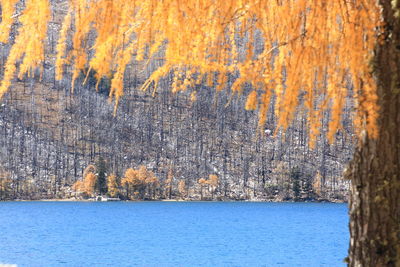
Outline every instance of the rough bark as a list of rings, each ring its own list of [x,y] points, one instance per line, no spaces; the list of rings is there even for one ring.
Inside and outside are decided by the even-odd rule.
[[[361,138],[359,147],[356,152],[347,175],[352,180],[350,203],[350,231],[349,266],[369,266],[373,267],[388,266],[400,267],[400,16],[400,1],[383,0],[379,2],[382,7],[382,15],[385,22],[383,34],[383,41],[378,44],[375,50],[373,65],[373,70],[377,83],[378,102],[380,106],[379,128],[379,137],[375,139],[370,138],[365,133]]]

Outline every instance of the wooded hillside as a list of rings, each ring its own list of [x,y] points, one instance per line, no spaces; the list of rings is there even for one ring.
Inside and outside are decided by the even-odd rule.
[[[124,83],[125,91],[114,117],[113,112],[115,106],[107,101],[112,79],[102,78],[97,93],[95,73],[81,72],[71,93],[72,74],[66,74],[60,82],[55,80],[55,51],[62,21],[66,13],[65,1],[52,1],[52,11],[46,48],[46,59],[41,82],[36,78],[15,79],[12,90],[5,95],[0,108],[0,121],[2,128],[0,135],[0,161],[3,172],[2,198],[20,198],[29,199],[70,197],[77,195],[71,188],[76,181],[81,180],[84,169],[102,158],[106,161],[107,173],[122,178],[128,168],[142,165],[153,171],[160,181],[157,198],[179,197],[179,183],[184,180],[188,198],[288,200],[295,199],[309,200],[314,199],[347,199],[348,182],[342,179],[343,168],[350,159],[355,141],[351,119],[352,103],[350,95],[345,104],[342,122],[344,126],[335,136],[333,144],[329,144],[326,137],[331,116],[328,110],[324,112],[320,120],[323,129],[314,150],[309,147],[308,114],[300,105],[294,121],[285,132],[277,128],[277,119],[274,114],[275,97],[271,98],[271,108],[265,126],[260,127],[256,111],[245,111],[247,96],[252,90],[250,85],[244,87],[241,95],[234,95],[228,91],[218,91],[204,83],[197,85],[194,92],[170,93],[170,86],[174,78],[172,74],[159,82],[157,92],[138,90],[157,67],[163,65],[162,50],[159,58],[150,59],[146,62],[133,60],[126,68]],[[220,179],[214,193],[208,192],[202,197],[201,177],[207,179],[213,173]],[[2,64],[4,67],[10,45],[2,45]],[[246,47],[248,36],[238,40],[239,52]],[[171,189],[165,183],[169,172],[174,176]],[[18,23],[17,22],[10,38],[12,43]],[[231,85],[235,77],[225,82]],[[67,50],[72,48],[72,43],[68,43]],[[299,103],[305,101],[300,94]],[[95,39],[88,37],[89,44]],[[163,191],[172,191],[168,195]]]
[[[318,198],[341,199],[347,197],[348,182],[342,179],[343,168],[352,155],[354,139],[349,115],[345,116],[344,129],[337,134],[335,142],[330,145],[325,138],[321,138],[314,149],[310,149],[306,128],[306,115],[301,111],[284,136],[280,131],[276,132],[276,119],[273,114],[269,114],[266,128],[261,132],[258,126],[256,112],[244,110],[245,96],[231,98],[225,91],[217,93],[211,88],[204,86],[200,89],[195,102],[191,101],[189,93],[170,94],[169,89],[161,90],[155,96],[137,89],[138,76],[133,70],[131,80],[127,81],[128,89],[118,108],[117,115],[113,116],[113,105],[106,100],[107,82],[101,84],[99,92],[95,91],[93,83],[76,87],[73,93],[61,83],[52,83],[51,79],[38,83],[28,79],[15,85],[15,89],[6,96],[0,108],[0,121],[2,128],[0,135],[0,150],[3,179],[10,178],[11,182],[7,195],[3,193],[4,198],[61,198],[75,195],[70,188],[75,181],[82,179],[83,170],[90,164],[94,164],[101,157],[107,162],[107,172],[122,177],[127,168],[143,165],[152,170],[161,181],[166,180],[169,171],[173,172],[173,195],[179,197],[178,184],[182,179],[194,198],[200,198],[199,180],[215,173],[220,178],[216,194],[219,198],[288,200],[294,198],[292,171],[297,167],[301,175],[303,198],[316,198],[309,191],[313,184],[321,187]],[[330,116],[326,113],[321,122],[326,126]],[[209,98],[214,99],[213,105],[209,105]],[[166,190],[161,183],[160,190]],[[352,109],[349,102],[347,109]],[[166,197],[161,192],[159,197]]]

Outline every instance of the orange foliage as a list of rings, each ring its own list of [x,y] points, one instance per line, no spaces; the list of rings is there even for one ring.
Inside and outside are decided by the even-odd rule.
[[[38,68],[43,72],[44,50],[44,42],[47,32],[47,25],[50,18],[50,3],[46,0],[27,0],[25,9],[19,17],[19,20],[22,25],[19,30],[14,43],[11,48],[5,67],[3,79],[0,86],[0,99],[10,86],[13,78],[17,71],[16,63],[22,59],[22,63],[19,67],[19,78],[22,78],[26,74],[33,76],[34,69]],[[1,29],[9,29],[13,20],[7,17],[6,20],[2,21]],[[12,6],[14,1],[2,1],[2,8],[6,7],[5,2]],[[7,13],[3,15],[10,16]],[[6,12],[10,12],[11,8]],[[6,23],[11,23],[8,25],[4,24]]]
[[[245,109],[248,110],[255,110],[257,107],[257,93],[256,91],[252,91],[249,95],[246,102]]]
[[[85,176],[84,183],[83,182],[85,192],[89,195],[93,195],[94,193],[95,184],[97,179],[96,175],[94,173],[90,172]]]
[[[119,186],[117,178],[118,177],[114,174],[110,174],[107,178],[107,184],[108,194],[112,197],[117,197],[119,193]]]
[[[1,0],[2,16],[2,20],[0,24],[0,42],[7,43],[8,43],[9,35],[12,23],[13,23],[13,17],[15,9],[15,6],[18,1],[19,0]]]
[[[217,187],[219,182],[219,179],[217,175],[213,174],[211,174],[210,176],[209,174],[209,178],[207,182],[207,183],[214,187]]]
[[[209,179],[208,180],[203,178],[200,178],[198,181],[199,184],[202,185],[208,184],[212,186],[217,187],[219,182],[218,176],[214,174],[210,174],[212,175],[209,175]]]
[[[96,168],[95,166],[90,164],[91,165],[88,165],[85,169],[83,173],[83,177],[85,178],[89,173],[94,173],[96,172]]]
[[[312,141],[319,135],[320,117],[324,110],[332,108],[332,114],[328,136],[332,141],[336,131],[341,127],[341,116],[344,100],[347,94],[346,84],[351,81],[354,87],[355,96],[358,100],[358,115],[355,122],[358,129],[366,128],[372,136],[376,136],[377,101],[375,81],[371,75],[369,62],[382,25],[378,1],[356,0],[352,1],[290,0],[271,1],[249,0],[157,0],[139,1],[117,0],[70,0],[68,13],[65,18],[57,48],[57,78],[61,78],[63,64],[72,65],[73,84],[81,71],[94,71],[97,78],[112,77],[110,95],[117,103],[123,92],[123,77],[127,65],[131,60],[148,61],[163,54],[165,64],[153,72],[142,88],[156,87],[160,79],[170,73],[175,75],[170,89],[174,92],[186,90],[203,81],[219,90],[225,88],[231,75],[238,77],[231,86],[232,94],[241,93],[243,84],[249,84],[261,94],[258,100],[253,90],[246,104],[246,109],[254,109],[258,104],[261,127],[265,120],[271,97],[276,97],[275,111],[279,116],[278,125],[285,129],[293,118],[297,108],[303,103],[308,112],[308,122]],[[23,58],[19,72],[21,76],[40,66],[44,59],[43,48],[50,13],[49,0],[27,0],[25,10],[19,18],[22,25],[7,60],[3,81],[0,87],[0,96],[6,92],[16,71],[16,62]],[[3,35],[7,35],[12,21],[9,16],[13,12],[14,0],[1,1],[4,16],[0,29],[4,29]],[[70,24],[75,26],[72,35],[73,50],[65,57],[65,44],[68,40],[66,32]],[[93,47],[88,47],[87,36],[95,30],[97,36]],[[89,58],[90,48],[94,49],[94,55]],[[236,41],[242,39],[241,45]],[[300,95],[304,96],[300,102]]]
[[[77,192],[80,191],[78,192],[82,192],[84,191],[83,182],[79,180],[77,181],[73,184],[72,189]]]
[[[134,191],[134,196],[137,197],[141,193],[143,197],[144,191],[147,187],[148,190],[154,190],[159,184],[159,179],[155,176],[153,172],[149,171],[145,166],[141,166],[137,169],[130,168],[126,170],[125,175],[121,180],[121,184],[126,187],[128,197],[132,196],[130,195],[131,191]]]
[[[73,14],[69,11],[67,15],[65,16],[60,33],[60,37],[58,41],[56,49],[57,51],[57,55],[55,64],[56,68],[56,77],[54,77],[58,80],[61,80],[63,75],[63,65],[67,62],[65,58],[66,47],[66,43],[68,31],[71,25],[72,15]]]
[[[138,177],[138,171],[134,169],[130,168],[126,170],[125,175],[122,179],[121,181],[122,185],[128,186],[126,185],[132,185],[134,186],[140,184],[140,181]]]
[[[72,188],[73,188],[74,191],[85,193],[90,196],[94,195],[96,180],[97,182],[97,177],[94,172],[95,172],[95,168],[93,165],[89,165],[84,171],[83,175],[83,179],[84,180],[75,182]]]
[[[179,181],[178,186],[178,192],[180,193],[181,197],[185,197],[186,193],[187,195],[186,184],[184,180],[180,180],[182,181]]]

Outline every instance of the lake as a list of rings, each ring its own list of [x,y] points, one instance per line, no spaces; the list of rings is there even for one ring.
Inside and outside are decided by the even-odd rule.
[[[326,203],[261,203],[239,202],[0,202],[0,263],[12,263],[21,266],[66,266],[70,267],[89,266],[266,266],[317,266],[345,266],[342,260],[346,257],[349,239],[347,205]]]

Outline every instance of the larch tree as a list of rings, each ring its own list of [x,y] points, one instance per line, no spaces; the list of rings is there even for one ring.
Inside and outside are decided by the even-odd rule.
[[[159,186],[159,180],[152,171],[147,170],[147,168],[145,168],[146,172],[145,181],[146,188],[148,196],[148,198],[153,199],[155,199],[156,193],[156,191]]]
[[[186,197],[187,193],[186,185],[185,180],[181,180],[180,182],[179,180],[178,187],[178,191],[182,200],[183,199]]]
[[[119,182],[120,182],[118,178],[115,174],[109,174],[107,178],[107,187],[108,195],[113,198],[114,198],[118,197],[119,193],[119,186],[120,188]]]
[[[84,192],[90,196],[93,196],[95,193],[95,188],[97,179],[96,175],[92,172],[89,172],[85,177],[83,181],[84,191]]]
[[[156,91],[159,83],[168,76],[173,76],[170,85],[172,92],[193,90],[192,99],[196,98],[196,84],[204,83],[219,90],[230,90],[232,95],[241,94],[244,86],[252,88],[245,109],[258,109],[260,129],[265,126],[267,110],[274,110],[281,129],[285,130],[300,109],[308,114],[308,128],[312,145],[320,134],[321,118],[326,111],[331,113],[327,138],[332,141],[337,131],[341,129],[341,117],[346,95],[354,96],[356,108],[354,121],[359,139],[359,145],[346,175],[352,180],[350,207],[350,233],[349,266],[400,266],[400,132],[398,128],[400,119],[400,0],[343,0],[331,1],[309,0],[149,0],[145,1],[125,0],[70,0],[62,27],[55,57],[56,78],[61,79],[66,65],[71,67],[72,87],[79,76],[88,77],[93,74],[99,81],[103,76],[111,79],[110,99],[115,99],[116,107],[123,92],[125,68],[132,59],[145,63],[161,56],[164,64],[152,73],[141,89]],[[1,0],[2,16],[0,40],[7,43],[11,25],[16,19],[21,23],[9,52],[0,89],[1,96],[11,87],[14,76],[34,75],[36,68],[40,70],[48,53],[45,49],[46,35],[51,8],[49,0],[24,0],[24,11],[14,16],[16,0]],[[89,40],[95,38],[92,46]]]
[[[125,174],[121,181],[121,183],[125,188],[126,194],[126,198],[131,200],[133,191],[136,190],[139,185],[141,185],[141,182],[139,178],[138,177],[138,171],[132,168],[130,168],[125,171]]]
[[[88,196],[93,196],[95,192],[95,189],[97,181],[97,177],[95,173],[97,168],[93,165],[88,165],[85,169],[82,176],[83,179],[81,180],[76,181],[73,186],[73,190],[77,191],[78,192],[84,193]]]

